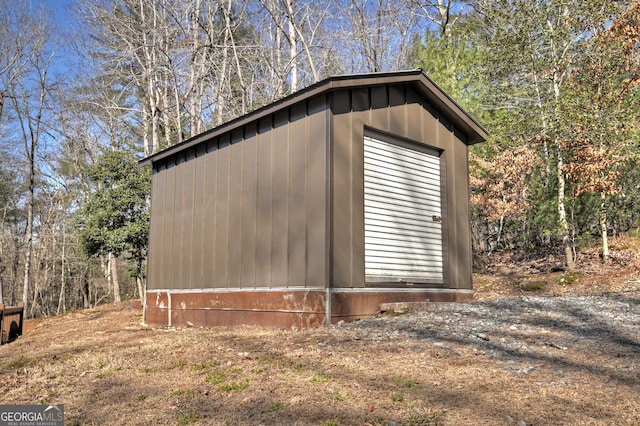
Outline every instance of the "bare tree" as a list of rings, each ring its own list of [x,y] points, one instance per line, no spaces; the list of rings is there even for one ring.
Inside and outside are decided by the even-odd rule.
[[[212,122],[218,124],[244,111],[249,103],[245,78],[243,53],[248,49],[241,44],[243,38],[252,38],[245,14],[244,3],[234,1],[194,0],[189,2],[140,0],[115,0],[111,8],[98,0],[83,0],[81,10],[91,26],[95,35],[89,53],[97,65],[97,72],[102,83],[107,85],[112,102],[103,102],[103,107],[130,110],[139,121],[144,154],[148,155],[166,146],[181,142],[185,134],[193,136],[199,133]],[[231,102],[238,97],[240,102]]]
[[[81,5],[81,12],[92,28],[94,34],[90,55],[98,62],[101,82],[108,90],[102,92],[107,95],[107,101],[102,104],[103,108],[121,110],[129,109],[138,113],[142,124],[143,151],[146,156],[158,151],[161,145],[161,119],[163,112],[163,102],[166,98],[162,85],[167,81],[163,69],[167,56],[163,52],[167,47],[162,38],[165,34],[166,14],[162,14],[164,2],[153,2],[146,0],[123,0],[113,2],[111,6],[96,0],[84,0]]]
[[[321,1],[312,3],[292,0],[259,0],[262,7],[266,14],[266,19],[263,24],[269,37],[264,39],[265,47],[270,53],[271,63],[271,73],[276,76],[270,89],[278,96],[284,94],[283,89],[287,81],[289,93],[295,92],[305,85],[319,81],[322,75],[316,59],[322,56],[321,52],[327,48],[326,39],[322,40],[321,36],[326,27],[328,21],[331,2]],[[288,49],[284,45],[283,40],[287,41]],[[288,59],[284,60],[285,54]]]
[[[10,100],[12,118],[17,130],[15,134],[23,146],[26,166],[25,177],[27,190],[26,211],[26,223],[24,235],[24,264],[23,295],[22,299],[25,304],[25,312],[28,312],[30,283],[32,279],[32,262],[34,238],[34,212],[36,197],[36,180],[39,148],[45,133],[44,121],[52,83],[49,73],[53,53],[49,47],[50,30],[43,13],[35,14],[27,8],[26,3],[18,3],[13,7],[6,5],[8,9],[15,12],[10,28],[19,28],[30,35],[26,36],[14,32],[14,37],[3,42],[8,43],[13,54],[5,64],[3,76],[3,97]]]
[[[26,24],[28,19],[25,11],[26,3],[22,2],[15,3],[9,0],[0,0],[0,8],[4,11],[0,16],[0,125],[2,124],[3,112],[9,88],[18,80],[22,78],[26,70],[28,56],[30,47],[34,41],[35,33],[28,31],[16,31],[16,25],[20,22]]]
[[[417,8],[417,14],[421,17],[433,23],[438,27],[438,31],[441,37],[448,36],[450,27],[461,15],[463,10],[468,2],[463,0],[410,0]]]
[[[336,37],[340,39],[346,51],[345,59],[350,58],[351,62],[351,71],[358,72],[364,71],[373,72],[396,70],[405,68],[414,35],[420,34],[423,23],[419,18],[420,9],[415,2],[406,0],[341,0],[336,2],[334,13],[334,19],[340,29]]]

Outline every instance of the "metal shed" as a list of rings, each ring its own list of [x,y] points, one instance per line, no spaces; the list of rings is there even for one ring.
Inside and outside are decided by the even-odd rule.
[[[420,70],[407,71],[331,77],[285,98],[144,159],[141,163],[153,166],[148,285],[145,309],[145,322],[158,325],[204,325],[257,324],[281,327],[306,327],[369,316],[379,311],[381,302],[458,301],[472,298],[472,267],[468,183],[468,146],[486,140],[487,132]]]

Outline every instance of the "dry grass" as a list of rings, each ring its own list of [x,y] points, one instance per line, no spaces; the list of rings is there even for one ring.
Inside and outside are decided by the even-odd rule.
[[[140,310],[124,303],[47,319],[13,343],[0,347],[0,403],[64,403],[67,424],[156,425],[160,424],[243,425],[269,424],[332,425],[516,425],[591,424],[640,425],[640,369],[620,371],[615,368],[626,354],[594,352],[588,341],[563,351],[526,374],[508,366],[506,362],[484,356],[472,346],[439,347],[426,339],[408,341],[393,339],[374,342],[338,327],[297,331],[244,327],[205,329],[194,328],[174,329],[142,327]],[[479,298],[498,297],[508,286],[500,276],[479,276]],[[509,292],[523,292],[512,283]],[[549,291],[566,286],[556,282]],[[571,283],[575,291],[580,283]]]
[[[0,347],[1,403],[63,403],[68,424],[179,424],[245,424],[362,425],[404,424],[411,425],[510,424],[640,424],[639,381],[614,374],[600,367],[615,364],[620,354],[589,354],[586,346],[563,351],[556,361],[526,374],[506,368],[500,361],[489,359],[467,346],[455,351],[433,346],[430,342],[367,342],[351,334],[343,334],[339,328],[296,331],[269,330],[249,327],[206,329],[157,329],[140,326],[141,312],[121,305],[111,305],[89,312],[81,312],[47,320],[14,343]]]

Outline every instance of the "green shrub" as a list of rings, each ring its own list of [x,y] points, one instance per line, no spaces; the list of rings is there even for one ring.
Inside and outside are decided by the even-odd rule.
[[[526,281],[520,284],[520,288],[524,291],[538,291],[543,289],[547,285],[546,281]]]
[[[210,369],[215,368],[220,366],[220,363],[217,361],[212,361],[210,362],[193,365],[191,369],[193,372],[197,372]]]
[[[277,402],[268,406],[267,411],[270,412],[274,412],[279,411],[285,408],[286,406],[286,404],[281,402]]]
[[[321,376],[314,376],[311,380],[312,383],[325,383],[329,382],[330,378],[328,376],[324,375],[319,375]]]
[[[404,397],[402,395],[396,394],[394,394],[390,396],[390,400],[393,402],[400,402],[404,401]]]
[[[571,285],[578,281],[582,274],[582,273],[577,271],[573,271],[571,272],[567,272],[565,273],[557,279],[558,283],[564,285]]]
[[[177,421],[179,426],[185,426],[190,425],[195,423],[199,421],[199,416],[197,413],[191,412],[186,414],[182,414],[179,416]]]
[[[217,385],[223,383],[226,379],[226,378],[225,374],[217,370],[208,374],[205,379],[206,382],[212,385]]]
[[[241,382],[233,382],[226,384],[224,384],[218,387],[218,391],[223,392],[229,392],[243,390],[247,389],[249,385],[249,380],[245,380]]]

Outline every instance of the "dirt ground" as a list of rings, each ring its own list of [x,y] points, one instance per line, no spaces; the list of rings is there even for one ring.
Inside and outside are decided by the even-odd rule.
[[[409,323],[414,330],[436,322],[435,312],[381,317],[361,322],[308,330],[277,330],[253,327],[217,328],[155,328],[141,325],[142,311],[125,302],[30,323],[30,330],[13,343],[0,347],[0,404],[64,404],[67,425],[158,425],[162,424],[193,425],[524,425],[583,424],[640,425],[640,336],[627,336],[622,347],[584,335],[576,335],[565,348],[563,341],[572,328],[554,329],[557,319],[540,328],[521,323],[498,330],[473,332],[473,339],[447,340],[441,333],[437,338],[406,331]],[[497,270],[475,276],[478,306],[504,300],[509,296],[605,294],[623,295],[629,313],[638,316],[640,291],[636,260],[574,276],[559,271]],[[501,333],[519,338],[520,346],[544,341],[545,359],[525,347],[510,352],[508,357],[493,356],[486,343],[500,343]],[[465,306],[436,315],[440,330],[456,330],[456,318],[465,317]],[[625,319],[613,316],[611,324]]]

